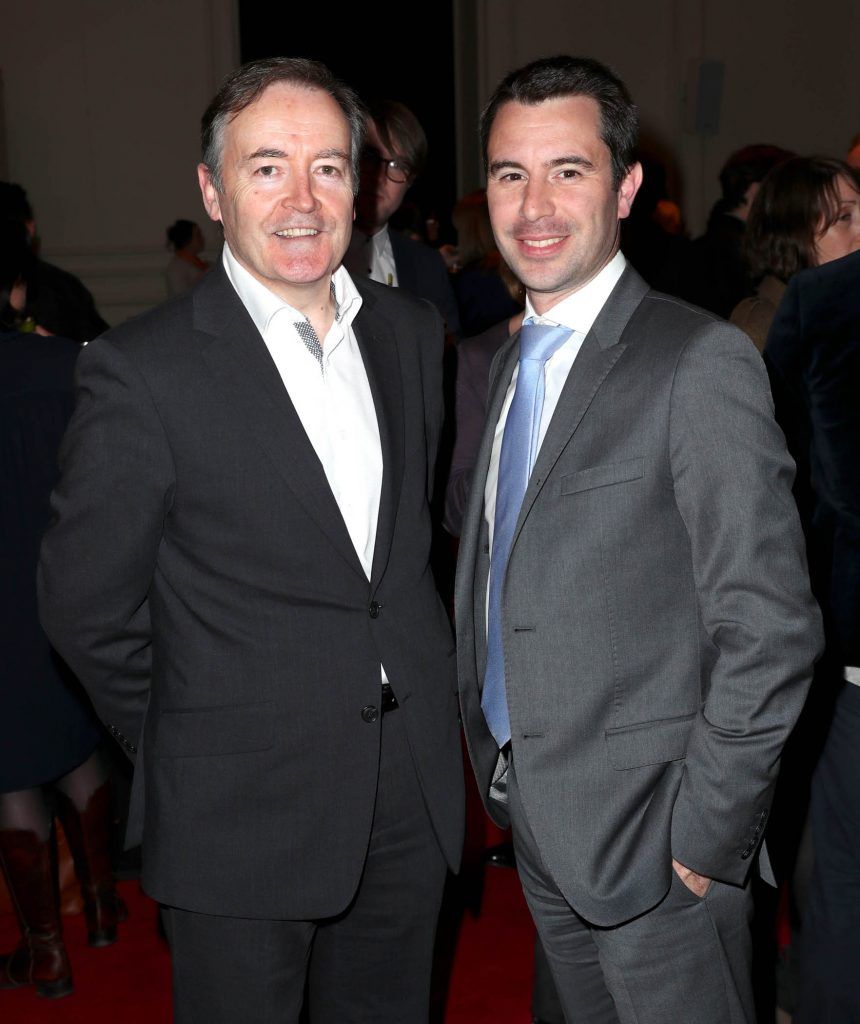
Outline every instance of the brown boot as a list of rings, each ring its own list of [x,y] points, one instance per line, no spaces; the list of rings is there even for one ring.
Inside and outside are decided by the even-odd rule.
[[[110,786],[107,782],[92,793],[85,810],[79,811],[72,801],[63,794],[57,793],[57,808],[74,862],[83,897],[89,946],[100,947],[112,944],[117,939],[117,923],[127,920],[127,908],[117,893],[109,855],[109,827],[111,819]]]
[[[43,841],[32,831],[0,830],[0,857],[22,933],[22,940],[16,951],[0,957],[0,989],[33,984],[39,996],[58,998],[73,991],[70,963],[62,940],[57,898],[54,866],[49,841]]]

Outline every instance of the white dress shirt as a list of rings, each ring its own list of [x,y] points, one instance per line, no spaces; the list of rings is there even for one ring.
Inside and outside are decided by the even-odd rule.
[[[381,284],[397,287],[398,281],[388,225],[372,236],[368,236],[354,227],[348,251],[344,259],[344,264],[351,274],[367,277]]]
[[[625,269],[626,262],[620,250],[607,265],[587,284],[562,300],[543,315],[536,314],[528,296],[523,319],[533,317],[536,323],[571,328],[571,335],[546,362],[544,369],[545,392],[539,429],[538,454],[561,393],[584,339]],[[495,430],[485,489],[485,516],[489,529],[490,552],[492,550],[499,462],[505,424],[515,390],[518,373],[518,365],[514,370]]]
[[[225,242],[222,259],[228,277],[261,334],[310,441],[319,458],[364,571],[370,579],[378,517],[383,471],[380,437],[375,409],[363,361],[351,325],[363,302],[349,276],[341,266],[332,277],[337,317],[322,342],[323,356],[322,365],[308,349],[293,324],[307,319],[259,282],[238,263]]]

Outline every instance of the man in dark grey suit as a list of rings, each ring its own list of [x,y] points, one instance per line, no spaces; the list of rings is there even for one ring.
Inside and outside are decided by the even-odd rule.
[[[534,62],[504,79],[481,118],[491,219],[500,251],[528,291],[525,326],[498,353],[491,376],[488,413],[461,538],[456,589],[461,703],[471,758],[489,812],[499,824],[511,823],[521,879],[569,1021],[632,1024],[752,1022],[748,877],[759,850],[783,743],[802,705],[820,642],[820,620],[808,586],[801,533],[790,491],[792,465],[772,416],[767,380],[758,355],[741,333],[705,312],[649,290],[618,251],[619,223],[629,212],[642,175],[632,156],[638,125],[624,84],[596,61],[562,57]]]
[[[204,116],[200,184],[207,213],[224,226],[223,263],[193,291],[107,334],[86,348],[79,363],[77,408],[62,453],[62,478],[53,498],[55,520],[43,544],[40,584],[43,620],[51,639],[83,680],[103,721],[136,759],[131,830],[143,832],[143,887],[165,906],[174,967],[174,997],[177,1022],[297,1021],[307,980],[311,1022],[419,1022],[427,1016],[432,945],[446,868],[457,866],[462,838],[462,787],[452,637],[430,573],[428,493],[441,419],[442,323],[431,305],[370,282],[353,283],[340,264],[349,236],[363,117],[354,95],[315,62],[282,58],[247,64],[228,79]]]

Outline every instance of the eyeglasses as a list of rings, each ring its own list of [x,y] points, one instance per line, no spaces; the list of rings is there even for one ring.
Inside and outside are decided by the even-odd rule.
[[[360,160],[363,165],[376,171],[380,166],[384,169],[386,177],[393,183],[406,183],[411,175],[411,169],[406,161],[400,158],[388,159],[374,147],[366,146],[361,151]]]

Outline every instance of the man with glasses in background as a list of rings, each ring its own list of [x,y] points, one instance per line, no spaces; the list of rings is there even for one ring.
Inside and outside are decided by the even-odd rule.
[[[460,328],[456,302],[442,257],[428,246],[390,227],[390,221],[400,208],[409,189],[418,177],[426,164],[428,146],[426,136],[416,116],[402,103],[392,100],[383,100],[369,105],[366,141],[362,152],[355,222],[351,243],[344,262],[353,277],[364,276],[389,286],[400,287],[433,303],[445,320],[448,333],[458,335]]]

